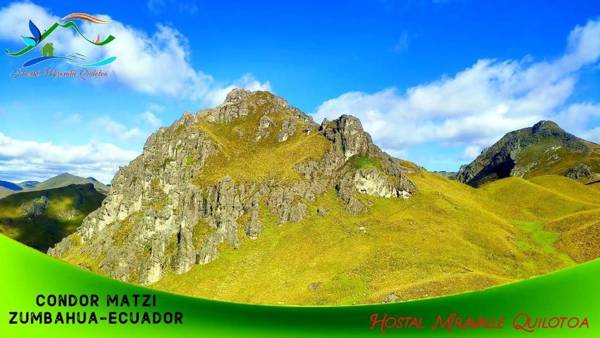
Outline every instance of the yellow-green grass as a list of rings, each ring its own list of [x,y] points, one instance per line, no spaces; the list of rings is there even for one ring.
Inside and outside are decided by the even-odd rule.
[[[596,222],[600,221],[600,207],[597,209],[589,210],[576,213],[555,219],[551,221],[546,224],[546,228],[552,231],[559,232],[559,233],[568,231],[573,230],[578,227],[586,226]]]
[[[0,200],[0,232],[27,245],[42,251],[46,251],[51,246],[70,234],[74,232],[88,214],[100,206],[105,196],[95,190],[91,190],[85,185],[72,185],[65,187],[40,191],[15,193]],[[35,200],[39,201],[44,195],[48,200],[47,208],[42,214],[34,216],[28,215],[27,211]]]
[[[353,168],[357,169],[370,168],[380,168],[380,164],[376,160],[372,159],[367,156],[353,155],[355,156],[350,157],[348,160]]]
[[[582,199],[572,192],[579,188],[580,183],[573,181],[571,184],[578,187],[565,190],[560,193],[518,177],[510,177],[485,185],[480,188],[482,195],[482,199],[490,199],[496,202],[493,206],[498,214],[507,219],[513,219],[521,221],[532,221],[549,220],[577,212],[597,208],[597,204],[580,201]]]
[[[582,262],[593,259],[600,256],[600,208],[598,209],[581,212],[565,216],[554,220],[546,224],[546,228],[559,234],[560,237],[555,246],[560,250],[567,253],[577,262]]]
[[[5,188],[4,187],[0,187],[0,199],[13,193],[13,191]]]
[[[83,248],[79,234],[76,233],[71,236],[67,237],[66,240],[69,240],[71,245],[70,249],[67,255],[62,258],[63,260],[72,264],[91,271],[102,274],[103,273],[100,268],[101,260],[102,260],[100,256],[94,258],[87,254],[82,251]]]
[[[270,129],[269,135],[256,141],[258,121],[264,115],[251,111],[249,115],[235,120],[229,123],[212,123],[205,120],[200,121],[197,125],[218,146],[218,153],[210,157],[199,175],[196,184],[219,182],[226,174],[238,182],[248,181],[257,182],[271,180],[280,181],[300,179],[299,175],[294,168],[297,164],[310,159],[320,159],[331,146],[329,142],[321,135],[313,130],[312,133],[305,133],[306,123],[297,118],[294,122],[296,126],[296,132],[284,142],[278,142],[277,135],[284,120],[292,114],[288,111],[283,111],[267,114],[274,124]]]
[[[559,194],[568,196],[568,197],[588,203],[596,204],[600,206],[600,191],[592,188],[592,185],[586,185],[574,180],[563,176],[553,175],[546,175],[530,178],[529,181]]]
[[[419,298],[479,289],[552,271],[575,263],[554,245],[560,234],[543,226],[550,219],[579,211],[590,210],[596,206],[554,192],[522,179],[499,180],[479,190],[434,174],[422,172],[410,176],[420,190],[409,200],[378,198],[362,195],[361,200],[370,205],[368,213],[350,215],[333,191],[324,194],[309,206],[306,218],[300,222],[277,225],[263,208],[264,232],[255,240],[244,239],[237,251],[226,245],[220,246],[220,256],[210,264],[196,266],[183,275],[170,274],[152,287],[195,296],[254,303],[315,304],[350,304],[380,302],[393,293],[401,300]],[[324,217],[316,215],[316,207],[326,207],[330,213]]]
[[[577,262],[585,262],[596,258],[600,256],[600,229],[600,220],[597,221],[584,226],[578,226],[567,232],[561,234],[560,239],[556,244],[557,248],[567,253]]]

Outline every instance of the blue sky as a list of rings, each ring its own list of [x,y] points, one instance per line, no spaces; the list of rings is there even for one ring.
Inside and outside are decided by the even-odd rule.
[[[10,78],[26,59],[0,55],[0,175],[0,180],[44,179],[64,171],[109,181],[117,168],[140,153],[146,137],[159,126],[169,125],[184,112],[217,105],[230,88],[269,89],[313,116],[318,121],[345,113],[359,116],[377,144],[397,157],[407,158],[431,170],[453,170],[473,159],[480,151],[508,131],[528,126],[542,119],[554,119],[573,134],[600,142],[600,3],[593,1],[501,1],[495,4],[465,0],[409,1],[369,1],[233,2],[152,0],[126,3],[122,1],[67,2],[47,1],[22,2],[0,1],[0,47],[15,51],[23,46],[19,36],[28,34],[28,19],[44,28],[70,12],[84,12],[112,19],[105,25],[82,24],[83,31],[91,36],[114,34],[115,41],[103,48],[82,44],[71,32],[63,32],[55,36],[56,54],[80,51],[92,58],[114,54],[118,60],[106,69],[109,79]],[[49,61],[31,69],[72,69],[65,65]]]

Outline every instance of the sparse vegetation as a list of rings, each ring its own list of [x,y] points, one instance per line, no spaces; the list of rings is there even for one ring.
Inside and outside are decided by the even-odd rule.
[[[227,174],[237,182],[247,181],[260,182],[272,179],[278,181],[299,179],[299,175],[294,168],[295,165],[309,159],[319,159],[330,147],[330,143],[321,136],[314,132],[309,135],[303,132],[305,125],[299,120],[295,121],[296,125],[296,132],[284,142],[277,142],[277,133],[280,129],[284,119],[291,115],[286,111],[268,114],[274,125],[270,128],[268,135],[256,141],[257,127],[260,119],[263,115],[259,113],[252,113],[245,117],[237,119],[230,123],[211,123],[207,121],[203,121],[196,126],[204,131],[219,148],[219,154],[209,158],[196,183],[200,185],[204,183],[214,183],[219,181]],[[259,99],[255,96],[254,101]]]
[[[355,155],[355,156],[350,157],[348,161],[352,166],[352,167],[356,169],[371,168],[379,168],[380,164],[376,162],[377,161],[366,156]]]
[[[127,237],[131,234],[131,229],[133,228],[133,224],[135,224],[137,218],[142,216],[142,214],[138,212],[131,215],[119,222],[116,222],[114,226],[117,226],[117,230],[115,232],[113,237],[113,241],[118,245],[122,245],[126,241]]]
[[[211,229],[208,224],[204,221],[199,221],[194,227],[192,237],[195,246],[198,247],[202,247],[202,246],[208,237],[211,232]]]

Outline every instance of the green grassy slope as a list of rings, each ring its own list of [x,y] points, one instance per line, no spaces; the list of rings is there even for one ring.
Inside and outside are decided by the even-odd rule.
[[[42,254],[0,235],[0,256],[6,260],[1,266],[3,276],[8,276],[0,286],[0,312],[6,313],[17,310],[27,312],[40,310],[32,300],[41,292],[48,294],[89,294],[91,290],[102,299],[109,295],[157,294],[158,303],[151,311],[164,312],[181,311],[184,315],[184,325],[116,325],[101,321],[96,325],[12,325],[5,321],[0,322],[0,331],[6,337],[30,337],[61,338],[66,336],[79,337],[112,338],[118,335],[130,337],[158,338],[169,337],[236,337],[266,338],[279,337],[405,337],[536,337],[600,337],[600,328],[593,319],[600,317],[600,295],[597,282],[600,277],[600,259],[540,277],[482,291],[420,301],[347,307],[314,307],[260,306],[213,301],[168,294],[121,282],[79,269]],[[536,329],[532,334],[515,330],[511,322],[517,313],[526,313],[535,318],[545,316],[576,316],[589,318],[589,328]],[[444,328],[432,331],[431,327],[439,315],[446,317],[453,312],[464,318],[505,318],[503,329],[468,328],[464,331],[455,326],[449,334]],[[405,331],[393,328],[381,333],[378,327],[369,331],[370,317],[373,313],[410,316],[423,319],[426,329]],[[101,305],[92,309],[101,316],[116,308]],[[74,306],[69,311],[89,311],[90,307]],[[146,311],[148,308],[132,307],[124,311]],[[65,309],[55,307],[47,310],[54,313]]]
[[[588,188],[575,181],[556,180],[561,183],[560,193],[544,187],[553,177],[535,183],[519,178],[511,178],[494,182],[477,190],[436,174],[418,173],[411,176],[420,191],[409,200],[362,197],[371,206],[368,213],[355,216],[348,214],[333,192],[320,197],[310,208],[310,216],[297,223],[276,225],[265,210],[262,216],[266,221],[265,232],[256,240],[246,240],[237,251],[223,246],[220,258],[206,265],[195,267],[186,274],[169,276],[153,286],[160,289],[202,297],[258,303],[313,304],[352,304],[384,301],[389,298],[404,300],[474,290],[549,272],[582,260],[560,244],[562,231],[546,225],[554,219],[571,215],[574,224],[584,223],[582,216],[600,207],[590,196],[581,197],[581,192]],[[326,217],[318,216],[315,208],[324,206],[331,211]]]
[[[550,189],[545,186],[520,178],[514,177],[507,178],[485,185],[480,188],[484,198],[489,198],[498,203],[493,205],[497,213],[503,217],[527,221],[535,221],[548,220],[585,210],[593,209],[600,206],[600,199],[597,204],[584,201],[585,200],[589,201],[591,197],[579,197],[577,190],[585,189],[585,186],[573,180],[566,181],[559,177],[553,175],[557,182],[567,183],[571,187],[567,189],[563,186],[563,190],[552,188]]]
[[[600,204],[600,191],[593,188],[593,185],[573,184],[573,180],[564,176],[548,175],[533,177],[529,181],[559,194],[565,195],[583,202],[595,204]]]
[[[556,219],[548,223],[545,227],[561,235],[556,243],[556,247],[570,255],[576,262],[582,262],[590,260],[600,256],[600,219],[600,208],[593,210],[580,212]]]
[[[4,234],[34,248],[45,252],[49,247],[74,231],[88,214],[99,207],[105,196],[97,191],[90,185],[72,185],[65,187],[40,191],[23,192],[13,194],[0,200],[0,233]],[[43,200],[47,199],[47,203]]]

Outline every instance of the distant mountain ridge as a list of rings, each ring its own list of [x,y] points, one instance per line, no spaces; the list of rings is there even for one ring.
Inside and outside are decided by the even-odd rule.
[[[495,180],[512,176],[521,177],[533,177],[543,175],[560,175],[569,177],[584,183],[589,183],[600,179],[600,146],[594,143],[575,136],[565,131],[552,121],[540,121],[531,127],[509,132],[496,143],[483,151],[476,159],[469,164],[461,167],[457,175],[457,180],[472,186],[477,187]]]
[[[15,191],[19,191],[23,189],[20,185],[16,184],[11,182],[5,181],[0,180],[0,187],[2,187],[8,190]]]
[[[73,184],[93,184],[96,190],[105,194],[109,191],[109,187],[92,177],[85,178],[77,176],[68,173],[64,173],[59,175],[37,184],[30,190],[35,191],[56,188],[67,186]]]
[[[0,198],[10,195],[17,192],[39,191],[64,187],[75,184],[77,185],[86,184],[93,184],[96,190],[105,195],[106,195],[111,188],[92,177],[85,178],[67,173],[63,173],[42,182],[34,181],[25,181],[18,183],[14,183],[6,181],[0,181]]]
[[[18,185],[25,189],[26,188],[32,188],[39,184],[41,182],[37,181],[24,181],[19,183],[18,184]]]

